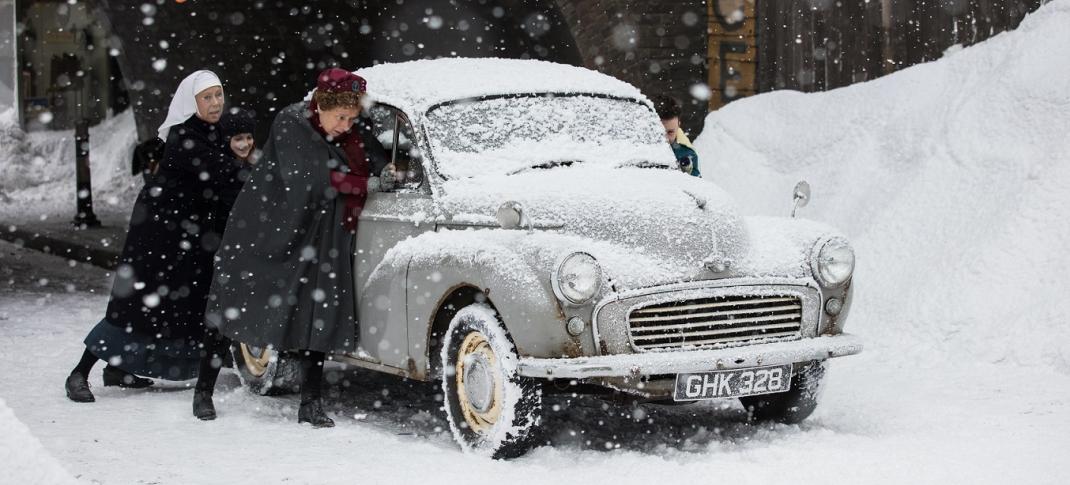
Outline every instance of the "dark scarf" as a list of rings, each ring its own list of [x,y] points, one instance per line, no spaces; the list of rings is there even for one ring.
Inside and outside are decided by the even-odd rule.
[[[371,174],[370,165],[364,146],[364,141],[355,126],[337,138],[331,138],[323,128],[319,120],[319,110],[316,102],[312,99],[309,103],[309,120],[314,129],[330,143],[340,147],[346,155],[347,160],[348,172],[338,171],[333,172],[331,176],[331,183],[333,187],[345,196],[346,209],[343,224],[350,231],[356,231],[359,216],[362,211],[366,201],[368,180]]]

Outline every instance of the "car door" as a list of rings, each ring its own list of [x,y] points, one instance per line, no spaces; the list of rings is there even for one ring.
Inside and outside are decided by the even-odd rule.
[[[408,338],[406,327],[406,293],[405,270],[409,261],[391,261],[380,267],[387,252],[399,242],[424,232],[434,230],[433,216],[434,210],[430,187],[424,169],[422,152],[416,144],[413,127],[404,113],[389,105],[377,104],[369,110],[377,137],[387,150],[398,175],[395,187],[376,187],[374,180],[359,221],[354,250],[355,284],[357,299],[359,335],[358,351],[352,356],[363,361],[388,367],[396,373],[404,374],[409,365]]]

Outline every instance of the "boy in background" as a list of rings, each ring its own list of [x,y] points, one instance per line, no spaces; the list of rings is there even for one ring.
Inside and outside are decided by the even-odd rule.
[[[701,177],[698,165],[698,157],[689,139],[680,126],[681,104],[675,99],[665,95],[658,95],[651,98],[656,111],[664,126],[666,141],[670,144],[681,170],[693,176]]]

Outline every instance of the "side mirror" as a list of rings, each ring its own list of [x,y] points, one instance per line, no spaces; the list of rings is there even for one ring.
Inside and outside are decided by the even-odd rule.
[[[796,184],[793,193],[794,204],[791,217],[795,218],[797,209],[801,207],[805,207],[808,203],[811,197],[811,189],[809,184],[805,181],[801,181]]]

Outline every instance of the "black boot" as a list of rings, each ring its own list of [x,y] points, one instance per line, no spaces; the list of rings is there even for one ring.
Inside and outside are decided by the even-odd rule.
[[[309,423],[315,428],[327,428],[336,426],[334,421],[329,417],[325,413],[322,406],[322,400],[318,398],[313,401],[307,402],[303,399],[299,410],[298,423]]]
[[[217,340],[213,338],[206,338],[206,343],[213,347],[207,348],[200,360],[197,380],[193,402],[193,415],[204,421],[213,420],[217,417],[212,399],[216,382],[220,371],[221,353],[217,347],[219,347]]]
[[[140,377],[113,366],[109,365],[103,369],[103,381],[105,387],[112,386],[116,386],[124,388],[133,388],[138,389],[152,386],[155,383],[150,379]]]
[[[335,426],[334,421],[324,413],[322,402],[321,393],[324,353],[320,352],[307,352],[307,355],[303,358],[302,363],[305,378],[302,387],[301,403],[298,418],[298,423],[308,423],[317,428],[326,428]]]
[[[67,397],[74,402],[95,402],[95,398],[89,388],[87,377],[92,368],[99,359],[86,348],[79,362],[69,375],[65,382],[65,389]]]
[[[193,412],[194,416],[203,421],[208,421],[213,420],[217,417],[212,398],[214,394],[209,390],[196,389],[193,400]]]
[[[79,373],[72,373],[67,377],[65,384],[66,395],[71,400],[75,402],[95,402],[95,398],[89,388],[86,376]]]

